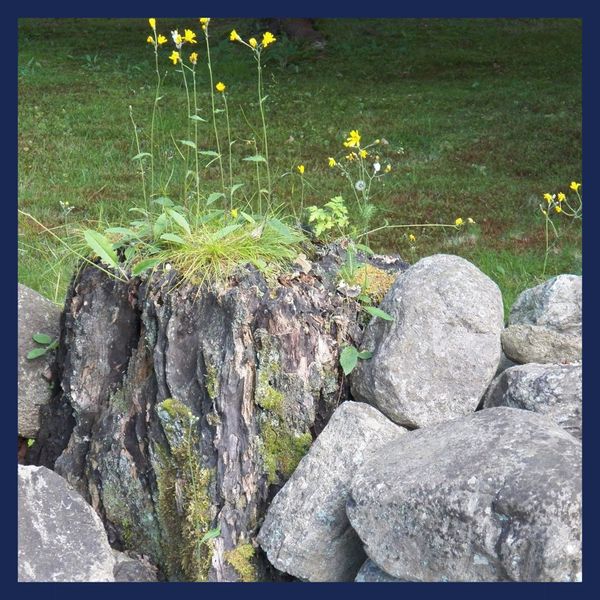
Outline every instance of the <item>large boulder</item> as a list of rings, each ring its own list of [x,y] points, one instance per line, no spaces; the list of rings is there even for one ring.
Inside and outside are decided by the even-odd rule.
[[[351,390],[355,398],[372,404],[397,423],[411,427],[421,427],[456,418],[474,411],[495,373],[501,357],[500,335],[503,328],[503,305],[499,287],[471,263],[457,256],[435,255],[421,260],[399,276],[380,306],[395,319],[392,323],[375,317],[367,326],[361,348],[374,352],[371,359],[361,361],[351,376]]]
[[[504,351],[509,358],[520,364],[532,362],[545,363],[576,362],[582,358],[582,277],[574,275],[560,275],[532,288],[526,290],[519,295],[510,312],[509,325],[502,335],[502,343]]]
[[[560,365],[530,363],[525,365],[514,366],[506,370],[494,380],[484,398],[483,408],[505,406],[533,411],[547,416],[560,426],[581,440],[582,435],[582,364],[570,364]]]
[[[301,579],[311,581],[352,581],[366,557],[359,538],[350,526],[345,510],[351,480],[357,468],[366,458],[406,431],[391,422],[375,409],[365,404],[348,401],[341,404],[288,481],[274,498],[258,536],[258,541],[267,554],[269,561],[278,569]]]
[[[382,570],[371,560],[367,559],[360,569],[355,579],[355,582],[366,583],[378,583],[382,582],[386,583],[393,582],[403,582],[403,581],[392,576]]]
[[[18,465],[18,581],[40,582],[101,582],[114,581],[113,571],[115,562],[101,519],[84,499],[61,476],[44,467]]]
[[[409,433],[382,448],[377,455],[359,468],[351,486],[351,498],[346,508],[350,521],[364,543],[367,554],[379,566],[394,577],[416,581],[575,581],[581,580],[581,445],[576,439],[546,417],[529,411],[501,407],[484,410],[462,418]]]
[[[18,432],[21,437],[28,438],[36,438],[39,428],[39,419],[40,407],[48,403],[52,395],[50,383],[51,377],[50,364],[52,353],[30,360],[26,358],[29,351],[38,346],[31,337],[37,333],[43,333],[48,335],[53,339],[58,338],[59,332],[60,309],[50,301],[36,292],[21,284],[18,284]]]

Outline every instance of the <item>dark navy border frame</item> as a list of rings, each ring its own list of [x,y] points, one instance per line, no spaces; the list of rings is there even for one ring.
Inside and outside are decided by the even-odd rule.
[[[171,596],[200,598],[204,594],[214,597],[268,597],[303,598],[307,595],[406,598],[422,597],[455,598],[553,598],[598,596],[598,554],[598,502],[595,457],[598,450],[599,399],[593,393],[593,356],[598,317],[594,296],[594,260],[592,256],[598,211],[598,183],[594,176],[599,166],[594,134],[599,135],[598,96],[598,55],[599,21],[592,3],[580,0],[539,2],[508,0],[496,3],[484,3],[471,0],[410,2],[353,3],[337,0],[322,1],[308,0],[291,4],[273,0],[265,1],[233,0],[211,7],[211,2],[184,2],[178,5],[152,0],[145,2],[118,2],[111,0],[90,3],[78,2],[46,3],[31,1],[6,5],[2,11],[2,65],[8,85],[0,96],[4,105],[2,147],[9,150],[3,156],[4,209],[7,229],[1,237],[6,289],[0,298],[6,307],[2,314],[2,329],[9,334],[1,346],[9,357],[2,361],[3,412],[0,456],[5,467],[1,472],[4,493],[0,492],[5,509],[2,513],[4,559],[0,561],[3,585],[0,589],[6,598],[25,597],[29,600],[41,598],[124,597],[163,598]],[[82,584],[17,583],[17,523],[15,437],[17,402],[16,354],[17,322],[16,297],[17,261],[17,80],[15,76],[17,52],[17,19],[27,17],[158,17],[176,14],[207,14],[213,17],[301,16],[324,17],[482,17],[554,17],[583,19],[583,174],[587,202],[583,246],[586,266],[584,284],[584,354],[587,366],[584,370],[584,490],[583,583],[458,583],[348,584],[344,583],[304,584],[194,584],[190,583]]]

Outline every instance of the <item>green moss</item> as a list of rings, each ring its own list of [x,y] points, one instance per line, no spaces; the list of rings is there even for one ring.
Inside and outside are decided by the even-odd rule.
[[[274,383],[281,377],[281,366],[279,354],[272,342],[271,336],[264,331],[258,334],[261,344],[261,349],[258,354],[259,367],[257,373],[257,381],[254,400],[257,405],[266,410],[270,411],[279,416],[283,416],[284,402],[284,393],[274,387]]]
[[[283,410],[284,395],[281,391],[277,390],[267,382],[266,384],[260,385],[257,386],[255,392],[255,402],[263,409],[271,411],[277,415],[281,415]]]
[[[217,368],[213,365],[207,362],[207,370],[205,380],[205,387],[210,398],[214,400],[216,399],[219,393],[219,387],[218,372]]]
[[[276,424],[271,421],[263,423],[261,430],[262,453],[264,469],[269,483],[279,483],[279,474],[287,479],[293,472],[302,458],[307,452],[312,442],[312,437],[310,433],[294,434],[281,420]]]
[[[213,518],[210,488],[213,477],[212,470],[204,468],[201,465],[195,426],[197,419],[183,403],[174,399],[168,399],[157,406],[158,413],[169,444],[168,448],[156,446],[159,464],[156,470],[158,491],[158,513],[165,539],[167,571],[170,578],[181,578],[192,581],[207,581],[211,561],[212,547],[211,542],[201,543],[202,538],[211,528]]]
[[[229,551],[224,554],[225,559],[235,570],[243,582],[252,582],[257,580],[256,569],[253,562],[255,551],[252,545],[248,543],[243,543],[238,545],[235,549]]]

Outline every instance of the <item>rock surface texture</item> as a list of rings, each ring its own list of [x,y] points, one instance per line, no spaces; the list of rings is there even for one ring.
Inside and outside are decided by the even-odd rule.
[[[500,335],[503,327],[503,305],[499,287],[471,263],[457,256],[435,255],[421,260],[401,275],[381,303],[381,308],[395,318],[392,323],[375,317],[366,329],[361,348],[374,352],[370,360],[361,361],[351,376],[351,388],[354,398],[372,404],[396,423],[410,427],[423,427],[458,417],[474,411],[497,370],[501,355]]]
[[[555,365],[530,363],[525,365],[515,366],[507,369],[493,381],[484,399],[483,408],[502,406],[524,409],[545,415],[580,440],[582,436],[582,364]]]
[[[351,480],[357,468],[374,452],[407,431],[394,424],[374,408],[366,404],[347,401],[338,408],[327,425],[291,477],[273,500],[259,533],[258,541],[272,564],[278,569],[301,579],[311,581],[352,581],[366,557],[359,538],[350,526],[345,510]]]
[[[385,583],[404,582],[401,580],[393,577],[382,570],[371,560],[367,559],[360,569],[355,579],[355,582],[368,583]]]
[[[44,467],[25,466],[19,465],[18,470],[18,580],[22,582],[103,582],[114,581],[113,570],[115,562],[101,519],[84,499],[60,476]]]
[[[157,582],[157,568],[147,560],[139,557],[131,557],[124,553],[119,551],[113,550],[113,554],[115,558],[114,575],[115,582]]]
[[[416,581],[575,581],[581,580],[581,446],[577,440],[546,417],[527,411],[502,407],[483,410],[472,415],[406,434],[386,446],[373,458],[360,467],[353,481],[347,511],[351,524],[360,536],[371,559],[394,577]]]
[[[520,364],[532,362],[545,363],[576,362],[582,359],[582,277],[574,275],[560,275],[532,288],[528,289],[520,294],[511,309],[508,328],[502,333],[502,344],[505,354],[511,359]]]
[[[43,296],[21,284],[18,284],[18,432],[21,437],[28,438],[34,438],[38,435],[40,407],[46,405],[52,397],[52,391],[51,387],[52,375],[51,363],[54,356],[53,352],[32,360],[26,358],[29,351],[36,347],[40,347],[32,340],[32,336],[37,333],[45,333],[55,340],[59,335],[60,309]]]

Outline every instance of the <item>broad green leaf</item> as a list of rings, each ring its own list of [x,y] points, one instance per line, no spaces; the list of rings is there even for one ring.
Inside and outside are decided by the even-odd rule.
[[[160,197],[156,199],[151,200],[153,201],[152,202],[161,206],[166,207],[172,207],[175,205],[174,204],[169,198],[165,197]]]
[[[349,375],[355,367],[357,363],[358,359],[358,350],[353,346],[346,346],[342,351],[340,355],[339,361],[345,375]]]
[[[208,150],[204,151],[198,151],[198,154],[205,156],[219,157],[220,155],[216,152],[211,150]]]
[[[360,294],[356,299],[360,302],[368,305],[372,304],[372,300],[371,299],[368,295],[362,294]]]
[[[370,359],[373,355],[373,352],[369,351],[360,351],[362,352],[358,352],[357,357],[362,360]]]
[[[370,314],[375,317],[377,317],[387,321],[394,321],[394,318],[386,312],[376,307],[372,306],[364,306],[363,309]]]
[[[209,530],[204,534],[199,543],[199,544],[203,544],[210,540],[219,536],[220,536],[221,532],[220,526],[217,527],[217,528]]]
[[[154,224],[153,229],[153,234],[155,238],[159,238],[164,233],[168,226],[168,216],[164,213],[157,218]]]
[[[256,225],[256,220],[250,215],[247,213],[243,211],[240,211],[241,216],[249,223],[254,225],[255,223]]]
[[[162,261],[159,259],[144,259],[135,265],[132,270],[132,275],[137,276],[144,272],[157,266]]]
[[[216,210],[212,210],[207,212],[203,215],[197,219],[196,224],[205,224],[215,220],[219,218],[222,218],[224,214],[223,210],[218,209]]]
[[[190,226],[186,218],[180,213],[172,209],[167,209],[168,214],[169,214],[178,226],[182,228],[189,236],[191,233]]]
[[[214,233],[212,237],[212,242],[223,238],[237,230],[243,226],[238,223],[236,224],[232,224],[224,227],[218,230]]]
[[[207,122],[207,120],[200,117],[201,116],[195,115],[193,115],[189,117],[189,118],[195,121],[206,122]]]
[[[261,155],[256,155],[252,156],[243,158],[244,161],[255,162],[266,162],[266,159]]]
[[[147,152],[142,152],[132,157],[131,161],[132,160],[139,160],[145,157],[149,157],[153,156],[149,153]]]
[[[32,360],[39,357],[44,355],[47,352],[47,348],[36,348],[32,350],[26,355],[27,360]]]
[[[231,188],[231,195],[232,195],[245,184],[241,183],[236,183],[238,184],[234,184]]]
[[[160,236],[160,239],[167,241],[173,242],[179,244],[185,244],[185,241],[179,236],[175,234],[171,233],[165,233]]]
[[[361,250],[366,254],[370,256],[374,255],[374,253],[372,249],[364,244],[356,243],[355,246],[357,249]]]
[[[137,253],[137,249],[133,246],[128,246],[124,252],[125,258],[127,261],[131,261],[135,256]]]
[[[120,227],[112,227],[107,229],[106,228],[105,233],[114,234],[118,234],[131,237],[135,237],[136,233],[132,230],[128,228]]]
[[[86,230],[84,233],[84,237],[88,245],[101,259],[104,262],[108,265],[114,268],[118,268],[118,259],[110,241],[104,236],[98,232],[93,230]]]
[[[206,204],[209,205],[213,204],[216,201],[223,197],[225,197],[225,194],[221,193],[214,192],[209,195],[206,201]]]
[[[39,344],[48,345],[52,343],[53,339],[52,337],[46,334],[40,333],[37,333],[33,334],[32,339]]]
[[[197,148],[195,143],[193,141],[187,140],[179,140],[181,144],[192,148],[195,149]]]

